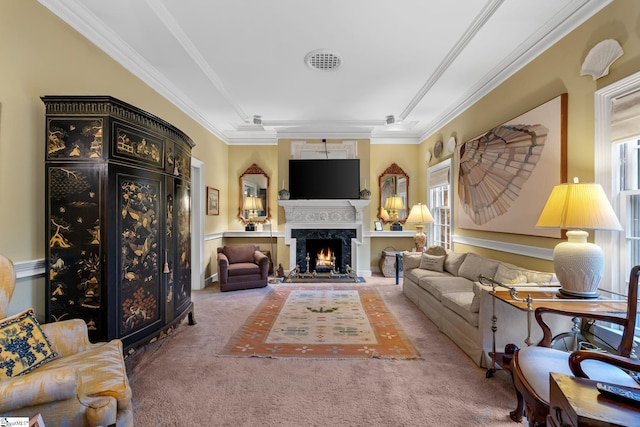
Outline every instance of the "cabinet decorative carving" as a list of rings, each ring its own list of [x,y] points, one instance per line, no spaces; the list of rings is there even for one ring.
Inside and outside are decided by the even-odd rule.
[[[46,108],[46,280],[47,295],[46,314],[47,322],[81,317],[87,324],[93,342],[121,338],[128,352],[162,334],[188,316],[190,324],[194,324],[191,294],[190,160],[193,143],[186,135],[168,123],[140,109],[108,96],[46,96],[42,98]]]

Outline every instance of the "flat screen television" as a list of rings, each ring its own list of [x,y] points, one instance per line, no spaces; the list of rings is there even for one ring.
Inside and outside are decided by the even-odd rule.
[[[360,199],[360,182],[359,159],[289,159],[289,183],[290,199]]]

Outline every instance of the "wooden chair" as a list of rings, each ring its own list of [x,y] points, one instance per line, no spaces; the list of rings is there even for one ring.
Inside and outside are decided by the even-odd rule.
[[[589,378],[594,380],[634,387],[638,387],[638,383],[626,372],[619,368],[635,370],[640,369],[640,364],[628,358],[631,353],[637,314],[638,280],[640,266],[634,266],[630,274],[626,316],[617,316],[610,314],[561,310],[548,307],[540,307],[535,310],[535,318],[545,334],[538,345],[521,349],[515,353],[511,366],[511,371],[519,405],[510,415],[514,421],[520,422],[525,409],[530,426],[545,426],[547,414],[549,413],[549,373],[553,372]],[[550,348],[552,339],[551,330],[542,318],[545,313],[590,319],[613,323],[623,326],[622,338],[617,350],[617,356],[587,351],[578,351],[570,353]]]

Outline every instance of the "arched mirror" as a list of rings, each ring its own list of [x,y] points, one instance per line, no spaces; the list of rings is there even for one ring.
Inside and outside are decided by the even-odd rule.
[[[268,197],[269,177],[257,164],[253,164],[243,172],[239,179],[239,187],[240,191],[238,219],[246,225],[245,229],[248,231],[255,231],[255,223],[263,223],[270,219],[270,210],[268,204]]]
[[[409,190],[409,177],[395,162],[379,176],[379,188],[380,200],[378,214],[378,218],[385,224],[390,223],[398,225],[406,221],[408,211],[410,207],[408,198]]]

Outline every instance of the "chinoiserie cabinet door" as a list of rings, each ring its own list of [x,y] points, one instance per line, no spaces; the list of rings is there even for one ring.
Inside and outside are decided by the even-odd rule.
[[[107,338],[105,311],[107,307],[105,271],[103,267],[104,241],[102,226],[104,218],[101,207],[105,196],[102,190],[102,184],[106,168],[103,164],[63,164],[48,165],[46,172],[46,185],[48,196],[46,200],[46,215],[47,247],[46,268],[48,273],[46,279],[48,300],[46,316],[49,321],[55,321],[80,318],[86,321],[91,341],[103,340]]]
[[[191,300],[191,202],[190,185],[188,181],[177,179],[175,181],[175,242],[176,254],[174,296],[174,311],[176,314],[184,312]]]
[[[165,246],[164,217],[164,178],[162,174],[117,166],[110,169],[110,184],[114,198],[111,206],[115,207],[113,214],[113,229],[108,232],[114,243],[112,253],[114,258],[109,265],[113,279],[114,289],[110,290],[110,296],[113,300],[113,315],[109,320],[109,336],[122,338],[126,345],[139,341],[150,331],[159,330],[165,323],[164,293],[162,271]]]

